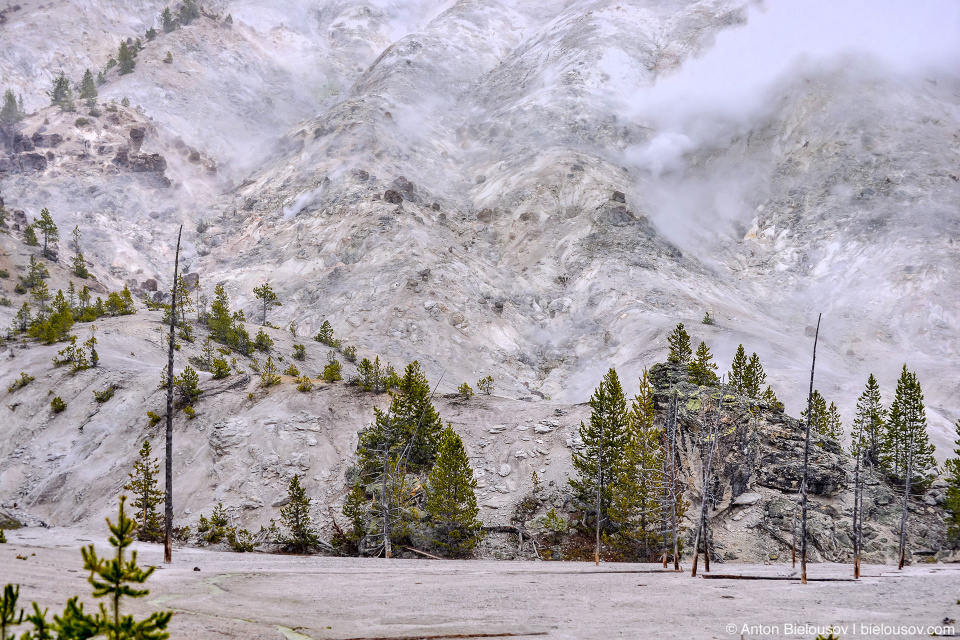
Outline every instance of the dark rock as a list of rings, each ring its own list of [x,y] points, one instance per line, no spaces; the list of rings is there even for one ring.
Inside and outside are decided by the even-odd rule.
[[[141,287],[146,291],[155,292],[158,290],[158,284],[156,280],[152,278],[145,280]]]
[[[620,191],[614,191],[611,197],[611,201],[619,203],[626,203],[625,194]]]
[[[403,199],[410,201],[414,201],[415,197],[415,185],[404,176],[400,176],[393,181],[392,185],[394,189],[402,195]]]
[[[37,171],[42,171],[46,170],[48,163],[47,158],[43,155],[36,153],[26,153],[21,155],[22,166],[26,169],[31,169]]]
[[[164,157],[158,154],[145,154],[135,156],[131,158],[129,167],[132,172],[148,172],[163,173],[168,166]]]
[[[403,198],[401,194],[395,190],[391,189],[384,192],[383,198],[387,203],[394,204],[402,204]]]
[[[134,153],[138,153],[145,138],[145,129],[142,127],[132,127],[129,133],[131,143],[130,144],[131,148]]]
[[[184,276],[185,283],[188,288],[192,290],[198,285],[199,281],[199,273],[189,273]]]
[[[61,144],[64,140],[63,135],[56,133],[45,135],[38,131],[39,132],[34,133],[31,139],[34,146],[40,148],[55,148]]]

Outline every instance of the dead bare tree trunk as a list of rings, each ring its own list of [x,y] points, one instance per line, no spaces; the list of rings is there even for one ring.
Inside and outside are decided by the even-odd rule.
[[[389,455],[391,439],[391,422],[389,418],[387,420],[387,432],[384,444],[384,454],[381,484],[381,507],[383,522],[383,535],[384,557],[388,559],[392,557],[392,552],[390,536],[390,505],[388,495],[388,483]]]
[[[858,430],[854,437],[854,445],[856,450],[854,503],[852,523],[853,528],[854,566],[854,578],[859,578],[860,574],[860,561],[861,545],[860,528],[859,524],[862,519],[861,502],[862,491],[861,476],[861,461],[863,454],[862,429],[862,421],[858,426]]]
[[[177,281],[180,243],[182,234],[182,224],[178,233],[173,278],[170,319],[167,379],[166,435],[165,448],[165,494],[164,543],[164,563],[172,563],[173,492],[172,464],[173,448],[172,438],[173,434],[173,390],[176,312]]]
[[[822,314],[819,314],[814,343],[811,369],[805,437],[803,468],[801,487],[801,584],[807,584],[806,562],[807,550],[807,534],[808,480],[808,473],[812,406],[816,353],[819,330]]]
[[[713,460],[719,434],[720,414],[720,407],[722,403],[722,390],[718,408],[716,422],[710,433],[711,444],[703,474],[702,487],[702,497],[700,517],[694,541],[694,555],[691,576],[696,577],[699,555],[699,540],[702,532],[704,536],[705,562],[705,570],[709,572],[709,548],[707,538],[709,531],[708,525],[709,495],[709,486]]]
[[[680,571],[679,558],[679,548],[677,514],[676,503],[677,503],[676,484],[676,440],[678,428],[678,397],[676,391],[674,394],[674,406],[673,425],[671,437],[671,456],[670,463],[671,467],[670,484],[671,506],[671,520],[673,551],[674,570]]]
[[[595,566],[599,565],[600,536],[601,518],[601,493],[603,473],[604,437],[604,423],[601,419],[600,428],[600,446],[598,451],[596,484],[597,486],[596,509],[596,530],[595,553]]]
[[[908,512],[908,503],[910,492],[912,469],[912,461],[914,450],[913,426],[912,421],[908,420],[908,426],[910,433],[908,444],[906,473],[900,531],[899,542],[899,558],[898,569],[902,570],[905,563],[906,537],[906,524]]]
[[[797,504],[795,501],[792,516],[792,543],[791,547],[792,555],[792,567],[795,568],[796,566],[796,522],[797,508]]]

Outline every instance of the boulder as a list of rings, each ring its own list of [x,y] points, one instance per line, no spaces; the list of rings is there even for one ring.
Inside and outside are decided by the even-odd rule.
[[[383,197],[384,201],[390,204],[402,204],[403,198],[399,192],[395,190],[391,189],[385,192]]]

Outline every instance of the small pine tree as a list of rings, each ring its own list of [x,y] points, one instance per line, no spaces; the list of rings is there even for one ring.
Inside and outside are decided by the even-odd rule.
[[[284,546],[287,551],[299,554],[307,554],[320,542],[317,533],[313,527],[309,511],[311,500],[306,495],[305,491],[302,487],[298,475],[294,475],[288,486],[288,504],[281,509],[281,519],[288,530],[288,534],[283,541]]]
[[[855,456],[862,451],[867,461],[874,466],[879,465],[881,446],[886,418],[886,411],[882,405],[879,385],[872,372],[868,378],[864,391],[858,399],[855,418],[853,424],[853,434],[859,434],[852,443],[851,452]]]
[[[55,243],[59,238],[58,228],[47,208],[42,208],[40,219],[35,224],[36,228],[39,229],[44,238],[43,247],[43,255],[47,257],[51,255],[48,247],[49,243]]]
[[[0,124],[9,125],[15,124],[23,119],[24,115],[21,108],[18,104],[15,96],[12,90],[7,89],[4,94],[3,105],[0,109]]]
[[[177,406],[184,407],[193,405],[203,392],[199,387],[199,375],[191,366],[187,365],[179,376],[175,376],[173,380],[174,387],[177,397]],[[166,387],[166,382],[162,385]]]
[[[885,471],[898,482],[905,482],[909,466],[911,484],[918,488],[924,487],[929,480],[928,474],[936,470],[936,463],[933,456],[934,446],[930,444],[926,430],[926,418],[922,391],[915,373],[908,371],[904,364],[896,389],[895,397],[889,412],[882,446],[881,463]]]
[[[32,224],[27,224],[24,230],[24,241],[27,246],[39,246],[39,242],[36,235],[34,225]]]
[[[255,349],[264,352],[270,352],[274,344],[274,340],[262,329],[260,329],[255,337],[253,345]]]
[[[744,394],[747,390],[747,372],[748,362],[743,345],[739,344],[732,363],[731,371],[727,375],[728,384],[734,388],[739,393]]]
[[[717,366],[713,361],[713,357],[705,342],[701,342],[696,352],[694,360],[689,364],[689,381],[700,386],[714,386],[720,381],[716,374]]]
[[[613,487],[622,470],[622,457],[627,444],[629,420],[625,396],[615,369],[611,368],[596,389],[589,402],[591,409],[589,424],[580,423],[579,435],[584,445],[573,453],[572,460],[577,477],[568,479],[570,484],[580,499],[595,510],[599,499],[598,526],[602,527],[608,517],[613,498]]]
[[[145,36],[148,42],[152,42],[157,36],[157,32],[155,28],[151,27],[145,32]]]
[[[829,411],[826,401],[820,392],[815,389],[812,396],[811,407],[812,407],[811,426],[813,432],[822,436],[830,436]],[[801,413],[801,418],[805,420],[808,412],[805,408]]]
[[[681,323],[676,326],[674,330],[668,338],[668,342],[670,349],[667,361],[674,364],[689,364],[692,354],[692,350],[689,336],[685,330],[684,325]]]
[[[328,362],[325,366],[322,373],[322,380],[329,383],[336,382],[342,380],[342,364],[337,360],[333,351],[331,351],[328,356]]]
[[[262,319],[261,326],[266,325],[267,312],[274,306],[282,306],[273,290],[268,282],[267,282],[253,290],[255,297],[261,301],[262,309]]]
[[[70,85],[70,81],[66,78],[64,73],[61,71],[60,75],[54,78],[53,84],[51,90],[47,93],[51,100],[51,105],[60,107],[63,111],[71,112],[75,110],[75,106],[73,100],[73,93]]]
[[[842,439],[842,423],[838,408],[836,406],[832,401],[827,411],[827,417],[825,435],[839,443]]]
[[[95,626],[96,630],[110,638],[139,638],[143,640],[160,640],[169,636],[163,632],[172,617],[172,612],[156,612],[140,622],[136,622],[131,615],[121,615],[122,597],[140,598],[149,594],[148,589],[137,589],[133,585],[143,584],[155,570],[153,566],[141,570],[137,565],[137,551],[132,551],[130,560],[125,560],[124,551],[135,541],[133,536],[137,527],[136,522],[125,515],[124,508],[125,496],[121,496],[117,523],[107,522],[112,535],[108,540],[116,550],[116,557],[109,559],[97,557],[93,544],[81,549],[85,570],[90,571],[88,580],[93,587],[93,596],[97,598],[109,598],[111,605],[109,610],[102,605],[99,613],[89,616],[83,613],[82,606],[77,607],[75,597],[68,602],[68,612],[73,604],[74,618],[77,622],[84,621]],[[96,634],[74,636],[89,637]]]
[[[473,397],[474,393],[473,389],[465,382],[458,387],[458,393],[462,399],[467,400]]]
[[[133,504],[139,519],[137,531],[137,538],[141,541],[160,542],[164,535],[161,518],[156,508],[164,499],[165,493],[158,489],[159,463],[156,458],[151,458],[152,450],[149,441],[145,441],[139,453],[139,457],[134,463],[133,472],[129,473],[130,482],[123,487],[125,491],[131,491],[135,497]]]
[[[341,342],[334,337],[333,329],[331,323],[326,319],[322,324],[319,331],[314,339],[322,344],[335,348],[339,348]]]
[[[494,380],[492,376],[489,375],[484,378],[480,379],[477,383],[477,390],[486,395],[492,395],[494,388]]]
[[[268,388],[280,384],[281,380],[280,376],[277,372],[277,368],[271,356],[268,356],[267,360],[261,367],[260,373],[261,375],[261,387]]]
[[[954,543],[960,542],[960,419],[955,424],[955,434],[957,438],[954,443],[956,447],[953,452],[954,456],[945,462],[945,479],[948,484],[944,506],[949,515],[947,520],[948,528],[948,538]]]
[[[430,518],[434,542],[444,555],[457,558],[469,555],[483,536],[475,492],[477,482],[474,478],[461,438],[449,426],[440,433],[436,462],[428,475],[425,497],[424,509]]]
[[[134,54],[128,46],[126,41],[121,41],[119,48],[117,57],[119,68],[119,75],[126,75],[132,73],[135,68],[136,62]]]
[[[73,239],[75,254],[73,261],[73,272],[77,277],[85,279],[90,275],[86,265],[86,261],[80,248],[81,233],[77,225],[73,231]]]
[[[81,82],[80,91],[80,98],[86,101],[88,107],[91,108],[95,107],[98,93],[93,75],[90,69],[86,69]]]
[[[177,23],[169,7],[165,7],[160,16],[161,24],[162,28],[165,33],[169,33],[173,31],[177,28]]]

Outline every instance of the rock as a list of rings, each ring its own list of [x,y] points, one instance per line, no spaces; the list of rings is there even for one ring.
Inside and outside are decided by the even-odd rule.
[[[626,203],[625,194],[620,191],[614,191],[611,197],[611,201],[619,203]]]
[[[519,449],[514,453],[514,457],[518,459],[524,459],[528,457],[528,453],[524,450],[523,449]]]
[[[196,566],[192,569],[194,570],[192,571],[199,572],[202,570],[198,567]]]
[[[733,504],[744,506],[748,506],[753,505],[759,502],[761,498],[760,494],[756,493],[744,493],[739,496],[733,500]]]
[[[413,183],[403,176],[400,176],[394,180],[392,184],[393,188],[401,195],[402,199],[413,201],[415,197],[415,187]]]
[[[47,159],[44,155],[36,153],[25,153],[20,156],[22,165],[25,169],[29,169],[37,171],[42,171],[46,170],[48,163]]]
[[[403,198],[400,193],[395,190],[391,189],[385,192],[383,198],[387,203],[392,204],[402,204]]]
[[[158,283],[155,279],[152,278],[145,280],[142,286],[143,290],[154,292],[158,290]]]
[[[138,153],[145,138],[145,129],[142,127],[132,127],[129,133],[130,141],[130,146],[134,153]]]
[[[539,434],[543,434],[550,433],[554,430],[553,427],[547,425],[541,424],[537,424],[534,429],[535,433]]]
[[[286,496],[281,499],[275,502],[271,506],[274,508],[278,508],[286,506],[290,501],[289,496]]]
[[[512,470],[509,464],[504,463],[499,467],[498,473],[501,477],[505,477],[509,476]]]

